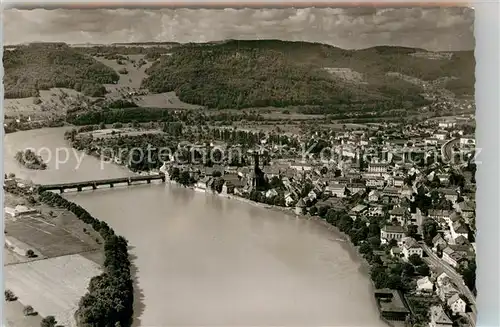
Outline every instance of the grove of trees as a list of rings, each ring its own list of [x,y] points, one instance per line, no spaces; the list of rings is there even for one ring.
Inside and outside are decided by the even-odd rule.
[[[130,268],[131,263],[128,254],[128,243],[126,239],[118,235],[105,223],[95,218],[80,206],[63,198],[59,195],[48,191],[40,191],[39,200],[48,205],[69,210],[85,223],[91,225],[94,230],[98,232],[104,240],[104,272],[100,275],[92,278],[88,287],[88,292],[79,300],[79,306],[75,315],[78,326],[82,327],[99,326],[115,326],[117,323],[123,327],[131,323],[133,312],[133,285]]]

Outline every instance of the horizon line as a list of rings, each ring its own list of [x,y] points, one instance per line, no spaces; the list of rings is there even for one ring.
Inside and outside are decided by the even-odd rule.
[[[295,43],[304,43],[325,45],[328,46],[343,50],[352,51],[366,50],[381,47],[385,47],[400,48],[420,50],[430,52],[439,53],[471,51],[475,50],[474,48],[465,50],[431,50],[419,47],[413,47],[398,45],[394,45],[382,44],[368,47],[358,48],[341,48],[341,47],[326,43],[300,40],[287,40],[271,38],[261,39],[238,39],[231,38],[226,39],[207,41],[191,41],[187,42],[167,41],[152,41],[130,42],[95,43],[89,42],[70,43],[61,41],[38,41],[10,44],[3,43],[1,47],[8,47],[25,46],[33,44],[64,44],[70,46],[110,46],[131,45],[135,45],[139,46],[144,45],[158,45],[175,44],[177,45],[222,43],[230,41],[239,41],[243,42],[248,41],[275,41]]]

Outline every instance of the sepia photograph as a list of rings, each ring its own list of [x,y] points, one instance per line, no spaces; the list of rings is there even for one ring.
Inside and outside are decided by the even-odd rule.
[[[476,255],[476,160],[481,151],[476,146],[476,130],[474,9],[467,7],[379,7],[365,6],[282,8],[11,8],[3,10],[4,222],[3,272],[5,293],[4,322],[7,327],[176,327],[180,326],[257,327],[475,327],[477,318]]]

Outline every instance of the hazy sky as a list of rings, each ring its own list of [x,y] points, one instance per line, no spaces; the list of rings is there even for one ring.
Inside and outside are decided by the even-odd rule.
[[[474,16],[473,10],[464,8],[420,8],[376,9],[365,7],[361,8],[352,8],[260,9],[162,9],[158,10],[130,9],[91,9],[79,10],[57,9],[50,10],[42,9],[26,10],[10,9],[4,11],[3,19],[5,44],[13,44],[36,41],[57,41],[69,43],[98,43],[160,41],[193,42],[213,41],[227,39],[260,39],[270,38],[321,42],[344,48],[364,48],[377,45],[395,45],[425,48],[431,50],[468,50],[474,48],[473,24]]]

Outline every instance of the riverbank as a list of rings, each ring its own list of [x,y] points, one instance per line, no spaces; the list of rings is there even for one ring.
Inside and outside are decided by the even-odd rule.
[[[311,221],[321,226],[330,232],[335,236],[336,240],[342,242],[342,248],[348,252],[353,261],[359,263],[359,272],[370,280],[371,291],[374,295],[376,289],[375,284],[371,278],[370,273],[371,264],[363,256],[359,251],[359,246],[355,246],[351,241],[348,235],[340,230],[338,227],[331,224],[321,217],[308,215],[304,214],[300,215],[296,214],[293,207],[283,207],[261,203],[239,196],[232,194],[223,194],[210,190],[205,190],[198,188],[195,186],[183,186],[179,183],[175,181],[166,179],[166,182],[176,186],[188,188],[196,192],[219,197],[244,203],[260,208],[272,211],[286,214],[286,215],[300,219]],[[400,327],[404,326],[386,319],[380,315],[380,321],[391,327]],[[378,306],[375,297],[373,295],[373,303]]]

